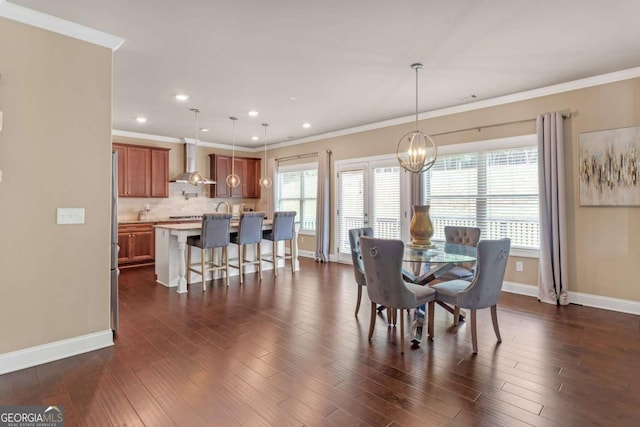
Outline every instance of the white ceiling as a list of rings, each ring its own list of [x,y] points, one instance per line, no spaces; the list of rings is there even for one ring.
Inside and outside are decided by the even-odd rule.
[[[171,137],[194,137],[193,106],[201,110],[199,126],[212,129],[199,137],[202,141],[231,144],[232,135],[230,115],[237,115],[236,143],[247,147],[263,145],[261,123],[269,122],[268,143],[288,141],[410,115],[415,111],[415,75],[409,64],[422,61],[425,67],[420,73],[420,112],[425,112],[640,66],[640,0],[392,0],[11,0],[17,4],[127,39],[114,56],[114,96],[113,129]],[[178,103],[173,96],[181,91],[191,96],[187,103]],[[247,117],[251,108],[261,112],[257,118]],[[148,118],[146,125],[134,120],[139,114]],[[312,127],[304,130],[301,123],[310,122]],[[258,142],[251,141],[251,135],[261,136]]]

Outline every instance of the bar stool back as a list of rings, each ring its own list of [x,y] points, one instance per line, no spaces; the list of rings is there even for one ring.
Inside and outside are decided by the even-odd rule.
[[[273,230],[265,230],[263,233],[263,239],[272,241],[273,243],[272,253],[273,255],[271,259],[262,259],[265,261],[273,263],[274,269],[274,276],[277,276],[277,265],[278,259],[283,259],[286,267],[286,259],[291,259],[291,269],[293,274],[295,269],[294,262],[294,242],[293,240],[295,235],[294,228],[294,224],[296,213],[295,211],[279,211],[274,213],[273,226]],[[286,246],[285,246],[283,255],[279,256],[277,253],[277,241],[289,241],[290,255],[286,255]]]
[[[202,220],[202,227],[200,236],[191,236],[187,238],[187,284],[191,284],[191,273],[194,272],[201,275],[202,279],[203,291],[206,291],[206,271],[225,270],[226,286],[229,286],[229,269],[227,249],[230,241],[230,236],[229,232],[232,215],[228,213],[212,213],[210,214],[204,214]],[[192,247],[200,248],[200,263],[191,263]],[[215,263],[214,248],[222,248],[222,259],[220,264]],[[206,255],[208,248],[210,251],[210,258],[208,262]]]
[[[245,212],[240,214],[239,221],[239,232],[231,234],[231,242],[238,245],[238,265],[229,264],[230,266],[239,270],[240,283],[243,284],[244,267],[247,265],[258,264],[259,277],[262,281],[261,254],[261,248],[263,220],[265,216],[265,212]],[[246,253],[246,245],[254,244],[256,247],[256,255],[253,260],[249,260],[245,259]]]

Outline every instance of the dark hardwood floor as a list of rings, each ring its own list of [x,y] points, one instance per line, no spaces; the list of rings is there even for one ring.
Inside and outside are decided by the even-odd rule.
[[[479,355],[472,356],[469,327],[464,321],[457,332],[451,327],[452,316],[436,307],[435,340],[399,354],[399,329],[387,328],[386,319],[380,314],[372,342],[367,341],[369,306],[365,293],[359,317],[353,315],[357,291],[350,265],[322,264],[302,259],[302,270],[293,277],[286,269],[276,279],[268,271],[261,283],[248,274],[242,287],[234,277],[228,289],[218,280],[208,292],[195,291],[181,295],[154,282],[153,267],[122,270],[120,284],[121,326],[113,347],[0,376],[0,405],[64,405],[66,425],[103,426],[116,425],[179,426],[385,426],[500,425],[571,426],[594,425],[613,426],[638,425],[640,414],[640,317],[573,305],[561,308],[538,302],[533,298],[503,293],[498,311],[503,342],[497,345],[488,310],[478,311]]]

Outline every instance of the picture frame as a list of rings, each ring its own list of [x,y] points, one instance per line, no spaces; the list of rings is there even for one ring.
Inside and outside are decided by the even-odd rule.
[[[580,133],[579,138],[579,194],[580,206],[640,206],[640,126]]]

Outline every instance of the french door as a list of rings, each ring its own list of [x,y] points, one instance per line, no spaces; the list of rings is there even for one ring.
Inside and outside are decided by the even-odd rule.
[[[348,233],[351,228],[373,227],[375,237],[406,240],[408,233],[408,228],[409,186],[409,177],[399,165],[395,157],[390,159],[340,163],[336,164],[337,176],[336,222],[338,260],[344,262],[350,262],[351,254]]]

